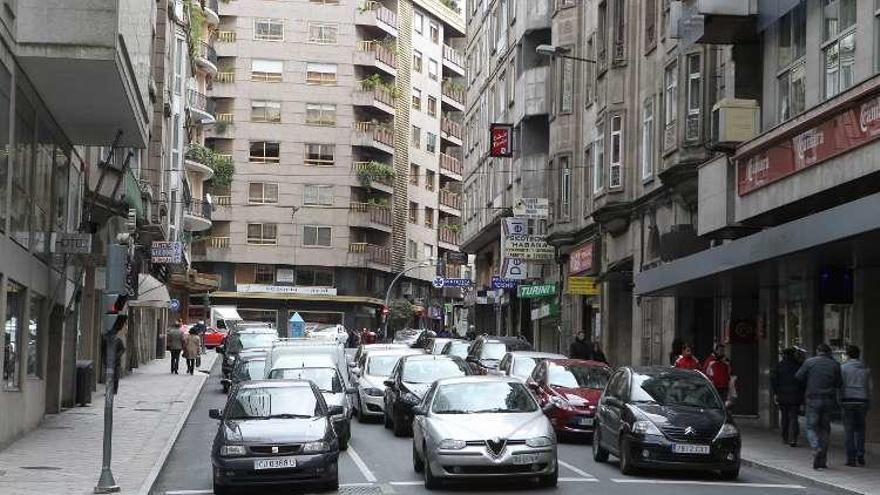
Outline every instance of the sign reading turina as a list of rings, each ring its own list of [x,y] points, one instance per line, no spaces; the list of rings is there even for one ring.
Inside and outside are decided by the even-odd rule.
[[[518,297],[522,299],[527,299],[554,296],[557,292],[557,288],[556,284],[544,284],[540,285],[522,285],[518,287]]]
[[[522,198],[513,206],[513,213],[515,217],[522,217],[534,219],[545,219],[549,217],[549,200],[546,198]]]

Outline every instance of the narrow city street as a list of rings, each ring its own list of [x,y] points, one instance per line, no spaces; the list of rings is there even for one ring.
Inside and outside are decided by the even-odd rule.
[[[559,450],[560,474],[557,490],[540,489],[531,484],[517,483],[482,483],[445,486],[440,492],[495,493],[537,491],[562,495],[587,493],[618,494],[640,494],[650,488],[651,495],[726,494],[826,495],[833,492],[802,484],[798,481],[744,467],[737,482],[719,482],[715,475],[703,474],[672,475],[657,473],[647,473],[629,477],[621,475],[615,459],[604,465],[593,463],[589,443],[562,443]],[[361,494],[426,493],[421,476],[413,471],[411,460],[411,439],[396,438],[379,423],[363,425],[354,421],[350,450],[342,454],[340,464],[340,492]],[[219,384],[219,363],[207,381],[150,495],[207,495],[212,493],[210,449],[218,423],[208,417],[208,409],[222,407],[226,399]]]

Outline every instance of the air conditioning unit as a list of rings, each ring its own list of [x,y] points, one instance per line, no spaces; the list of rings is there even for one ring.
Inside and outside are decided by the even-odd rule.
[[[714,105],[712,111],[712,142],[717,145],[724,146],[733,146],[752,139],[759,134],[760,108],[756,100],[725,98]]]

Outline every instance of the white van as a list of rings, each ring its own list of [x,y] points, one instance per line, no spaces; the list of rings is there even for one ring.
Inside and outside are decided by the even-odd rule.
[[[298,356],[303,357],[321,355],[327,356],[338,370],[345,383],[345,387],[350,387],[344,347],[337,342],[302,338],[276,340],[266,356],[265,378],[269,379],[269,373],[277,366],[273,365],[280,360]]]

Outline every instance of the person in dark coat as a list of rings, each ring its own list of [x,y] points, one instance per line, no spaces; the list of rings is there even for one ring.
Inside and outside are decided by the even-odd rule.
[[[591,344],[587,341],[584,331],[578,332],[574,341],[570,344],[569,351],[569,357],[572,359],[580,359],[587,360],[591,359],[592,355]]]
[[[669,362],[670,366],[674,366],[679,357],[683,351],[684,343],[681,339],[677,338],[673,340],[670,354],[669,355]]]
[[[826,344],[822,343],[817,346],[816,356],[806,360],[796,374],[796,378],[804,384],[806,411],[806,435],[813,452],[813,469],[827,468],[827,451],[829,446],[832,414],[838,409],[837,397],[842,385],[842,377],[840,364],[831,356],[831,348]]]
[[[802,383],[795,378],[801,364],[797,357],[797,350],[790,347],[783,350],[782,358],[771,375],[771,386],[781,417],[780,424],[783,442],[796,448],[799,432],[798,416],[800,407],[803,403],[804,392]]]
[[[595,341],[592,344],[592,360],[595,361],[607,364],[607,359],[605,355],[600,346],[599,342]]]

